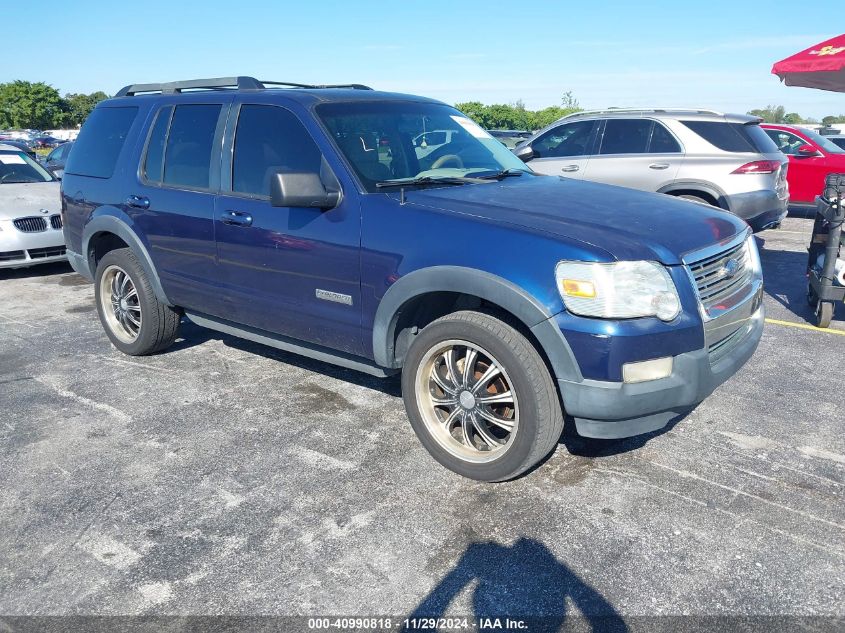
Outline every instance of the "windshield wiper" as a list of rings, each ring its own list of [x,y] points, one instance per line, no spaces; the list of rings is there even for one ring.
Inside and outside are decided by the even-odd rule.
[[[455,185],[460,185],[474,183],[484,182],[488,179],[460,176],[444,176],[440,177],[426,176],[421,177],[409,178],[375,182],[375,186],[379,188],[394,187],[401,187],[421,185],[438,185],[442,184]]]
[[[472,176],[477,179],[488,180],[501,180],[507,177],[516,177],[521,176],[526,171],[518,169],[511,168],[478,176]]]

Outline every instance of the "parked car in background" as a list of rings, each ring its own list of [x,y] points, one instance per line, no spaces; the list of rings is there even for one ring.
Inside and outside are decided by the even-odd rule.
[[[775,124],[762,124],[762,127],[774,142],[779,150],[788,156],[789,164],[788,177],[791,205],[814,206],[816,197],[822,193],[826,176],[832,173],[845,173],[845,149],[832,141],[830,136],[823,136],[811,130],[794,126]]]
[[[53,148],[67,141],[50,136],[39,136],[32,139],[33,144],[37,148]]]
[[[31,143],[24,140],[2,140],[0,143],[4,143],[2,144],[13,147],[25,153],[33,159],[38,161],[37,155],[34,150]]]
[[[62,144],[52,150],[47,156],[43,164],[56,176],[61,178],[69,152],[73,144],[73,140]]]
[[[513,151],[536,172],[599,182],[666,194],[718,207],[729,211],[747,221],[755,231],[778,226],[787,213],[787,160],[759,126],[760,119],[746,115],[724,114],[708,110],[682,109],[610,109],[575,113],[563,118],[537,133]]]
[[[378,376],[402,372],[402,393],[412,428],[436,461],[465,476],[490,482],[516,477],[547,456],[559,444],[565,409],[578,432],[588,437],[617,438],[655,431],[706,397],[751,358],[763,331],[762,272],[755,241],[747,224],[723,210],[623,188],[536,175],[478,125],[447,104],[425,98],[373,91],[363,86],[272,88],[250,77],[127,86],[116,97],[99,103],[85,122],[68,160],[62,185],[69,258],[75,270],[94,282],[95,304],[106,334],[116,348],[130,355],[152,354],[175,342],[183,316],[199,325]],[[431,130],[447,132],[444,144],[420,160],[421,136]],[[390,138],[390,153],[376,151],[378,138]]]
[[[59,183],[53,176],[26,153],[13,146],[0,142],[0,268],[17,268],[67,259],[60,211],[60,198]]]
[[[845,135],[833,135],[825,137],[830,141],[842,148],[845,149]]]
[[[487,130],[492,136],[501,142],[510,149],[512,149],[532,136],[532,132],[525,130],[510,130],[490,129],[492,130]]]

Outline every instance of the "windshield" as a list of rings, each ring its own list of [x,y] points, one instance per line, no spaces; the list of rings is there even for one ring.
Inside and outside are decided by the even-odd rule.
[[[4,151],[0,150],[0,184],[45,182],[54,181],[53,176],[23,152]]]
[[[380,191],[376,184],[394,180],[474,177],[511,170],[530,173],[529,168],[497,140],[460,112],[446,105],[414,102],[339,102],[319,105],[316,111],[369,193]]]
[[[820,148],[829,153],[836,154],[841,154],[845,153],[845,149],[844,149],[828,139],[812,130],[804,129],[802,131],[805,136],[817,144]]]

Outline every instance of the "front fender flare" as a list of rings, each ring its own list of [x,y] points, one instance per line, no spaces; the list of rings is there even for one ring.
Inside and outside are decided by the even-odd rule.
[[[373,352],[375,362],[382,367],[397,368],[399,364],[395,357],[395,347],[396,326],[404,305],[414,298],[432,292],[454,292],[478,297],[512,314],[529,328],[540,344],[558,379],[565,379],[579,382],[583,379],[573,353],[549,310],[522,288],[504,278],[479,270],[455,266],[436,266],[415,271],[402,277],[388,289],[377,308],[373,329]]]
[[[130,218],[115,208],[112,214],[102,214],[94,217],[84,226],[82,234],[82,255],[89,277],[93,279],[96,272],[90,249],[90,242],[93,237],[101,233],[110,233],[115,235],[125,242],[139,260],[159,301],[169,306],[174,306],[167,297],[148,251],[141,239],[132,227],[132,222]]]

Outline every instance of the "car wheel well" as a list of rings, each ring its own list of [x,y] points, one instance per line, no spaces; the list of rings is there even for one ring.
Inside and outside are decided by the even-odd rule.
[[[130,247],[125,241],[113,233],[107,232],[100,232],[91,237],[88,244],[88,258],[91,270],[95,271],[100,260],[109,252],[118,249]]]
[[[720,208],[723,208],[719,201],[712,195],[704,191],[696,189],[679,189],[666,192],[669,195],[677,197],[685,195],[695,196],[704,200],[713,206]]]
[[[555,374],[544,349],[528,326],[514,314],[490,301],[474,295],[465,293],[438,291],[415,296],[402,305],[398,312],[393,331],[393,350],[394,364],[396,368],[403,366],[405,356],[416,334],[426,326],[436,320],[449,314],[463,310],[472,310],[490,315],[513,327],[530,341],[543,359],[552,376]]]

